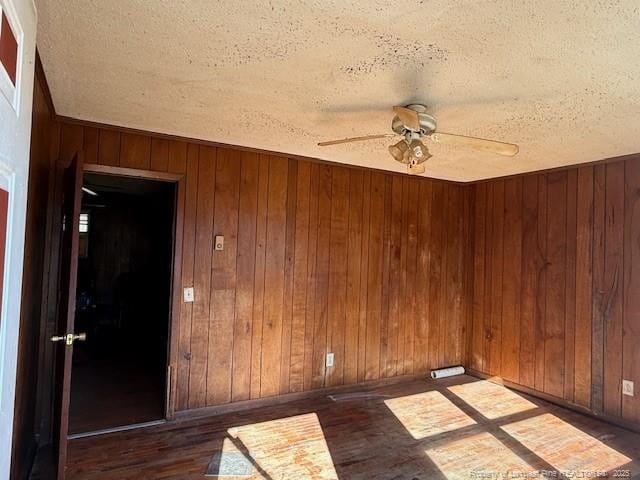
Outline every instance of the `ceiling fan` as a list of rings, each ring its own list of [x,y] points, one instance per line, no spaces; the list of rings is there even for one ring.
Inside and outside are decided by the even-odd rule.
[[[394,116],[391,127],[393,133],[361,136],[317,143],[321,147],[339,144],[385,138],[404,137],[394,144],[388,147],[390,153],[395,160],[406,165],[410,174],[420,174],[425,172],[424,163],[432,156],[428,149],[421,140],[427,139],[436,143],[466,147],[506,156],[515,156],[520,148],[514,144],[479,138],[446,133],[437,131],[436,118],[426,113],[426,106],[419,104],[409,104],[411,105],[393,107]]]

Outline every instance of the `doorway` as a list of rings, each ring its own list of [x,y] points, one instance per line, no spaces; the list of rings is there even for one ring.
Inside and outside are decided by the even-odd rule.
[[[86,172],[83,181],[79,236],[75,331],[86,333],[86,341],[74,343],[72,366],[69,418],[69,436],[76,436],[117,429],[163,420],[166,416],[168,345],[170,318],[176,184],[169,182]]]

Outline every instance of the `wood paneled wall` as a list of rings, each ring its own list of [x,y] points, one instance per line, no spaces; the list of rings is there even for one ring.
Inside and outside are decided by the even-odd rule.
[[[183,410],[422,372],[430,368],[461,363],[464,358],[466,318],[470,313],[471,281],[470,268],[471,188],[437,181],[163,139],[155,137],[63,123],[61,137],[61,162],[67,162],[76,150],[83,148],[88,163],[179,173],[185,176],[183,224],[181,283],[184,287],[195,286],[195,303],[181,305],[176,373],[177,410]],[[214,251],[213,235],[225,235],[224,251]],[[335,353],[335,366],[325,369],[325,353]]]
[[[475,186],[474,300],[469,350],[469,367],[486,374],[500,376],[507,380],[614,417],[640,422],[640,278],[640,158],[549,173],[487,182]],[[636,382],[636,397],[621,396],[622,378]]]
[[[21,479],[27,477],[36,448],[36,436],[40,432],[36,416],[37,376],[41,338],[40,333],[43,299],[43,282],[46,275],[47,253],[45,249],[47,233],[47,205],[49,201],[49,183],[53,178],[51,172],[55,167],[57,156],[57,144],[52,143],[52,139],[59,137],[59,125],[54,119],[48,103],[46,83],[38,60],[34,85],[28,199],[25,238],[25,253],[23,275],[17,375],[11,472],[12,478]]]

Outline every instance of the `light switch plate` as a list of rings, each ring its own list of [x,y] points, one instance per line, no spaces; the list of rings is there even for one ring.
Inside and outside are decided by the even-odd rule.
[[[326,367],[332,367],[334,364],[334,353],[327,353],[326,360]]]
[[[194,302],[194,288],[192,287],[186,287],[188,288],[184,288],[183,297],[184,295],[184,301],[185,303],[189,303]]]
[[[224,250],[224,236],[220,235],[216,235],[214,239],[215,250],[217,251],[221,251]]]
[[[623,395],[632,396],[634,396],[634,381],[624,380],[622,382],[622,391]]]

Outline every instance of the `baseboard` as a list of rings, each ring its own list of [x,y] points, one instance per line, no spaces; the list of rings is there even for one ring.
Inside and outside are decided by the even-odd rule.
[[[316,398],[338,393],[343,393],[373,389],[378,387],[413,381],[421,379],[427,378],[428,374],[424,373],[417,375],[407,375],[391,377],[383,379],[368,381],[360,383],[340,386],[323,388],[309,391],[290,393],[270,397],[240,401],[224,404],[204,407],[180,411],[176,412],[172,420],[177,421],[191,420],[198,418],[220,415],[264,407],[277,405],[299,400]]]
[[[523,385],[518,384],[504,379],[500,377],[486,374],[472,369],[467,369],[466,374],[479,378],[490,381],[508,388],[548,402],[570,410],[614,425],[640,434],[640,423],[624,419],[601,412],[597,412],[591,409],[552,395],[547,394]]]

